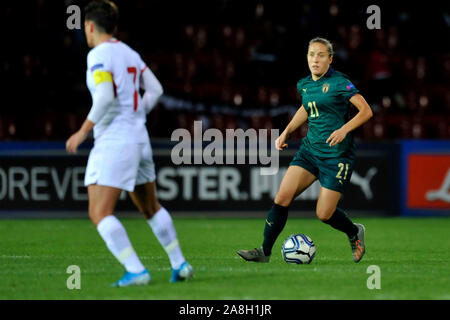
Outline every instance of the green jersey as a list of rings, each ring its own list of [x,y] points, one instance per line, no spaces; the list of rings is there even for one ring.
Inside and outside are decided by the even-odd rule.
[[[355,146],[352,135],[349,133],[342,142],[331,147],[325,142],[332,132],[340,128],[349,120],[350,114],[349,112],[351,104],[349,100],[352,96],[359,92],[350,81],[346,75],[338,71],[334,70],[330,67],[326,74],[315,82],[310,75],[298,81],[297,85],[297,89],[302,97],[302,103],[308,114],[308,120],[309,126],[307,135],[302,141],[303,146],[315,155],[319,157],[327,158],[338,157],[344,155],[354,155]]]

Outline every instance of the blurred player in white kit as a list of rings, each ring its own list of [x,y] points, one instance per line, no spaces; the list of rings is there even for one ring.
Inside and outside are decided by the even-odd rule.
[[[191,278],[193,274],[193,267],[184,259],[170,214],[159,203],[156,195],[155,170],[149,136],[145,125],[147,113],[152,109],[163,92],[161,84],[142,60],[139,54],[122,42],[112,37],[118,23],[118,9],[114,3],[104,0],[90,2],[85,8],[85,32],[88,45],[91,49],[87,57],[87,84],[93,100],[92,108],[80,129],[67,140],[66,148],[69,153],[76,153],[78,147],[85,139],[90,129],[94,130],[94,146],[90,153],[85,175],[85,184],[88,188],[89,206],[89,216],[110,251],[125,268],[127,272],[113,285],[118,287],[148,284],[151,276],[138,257],[121,222],[113,215],[116,203],[122,191],[126,190],[139,210],[145,217],[158,240],[168,254],[172,270],[171,283]],[[144,96],[140,97],[139,88],[145,90]]]

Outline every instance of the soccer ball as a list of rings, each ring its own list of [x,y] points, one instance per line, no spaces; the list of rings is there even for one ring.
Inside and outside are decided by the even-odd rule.
[[[315,256],[316,250],[314,243],[312,239],[306,235],[302,234],[293,234],[286,239],[283,244],[281,250],[282,255],[284,260],[288,263],[304,264],[308,264],[312,261]]]

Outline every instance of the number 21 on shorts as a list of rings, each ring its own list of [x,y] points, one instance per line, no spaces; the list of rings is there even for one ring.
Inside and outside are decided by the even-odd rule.
[[[338,165],[339,169],[338,174],[337,172],[336,178],[346,180],[349,167],[349,164],[347,163],[339,163]],[[344,170],[345,167],[344,177],[342,174]]]

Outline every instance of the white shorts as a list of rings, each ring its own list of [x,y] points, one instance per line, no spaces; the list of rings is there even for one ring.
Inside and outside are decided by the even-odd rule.
[[[151,146],[149,142],[145,143],[133,144],[114,143],[109,141],[103,141],[94,146],[90,153],[86,170],[84,184],[86,186],[94,184],[113,187],[132,192],[135,186],[149,182],[153,182],[156,178]]]

